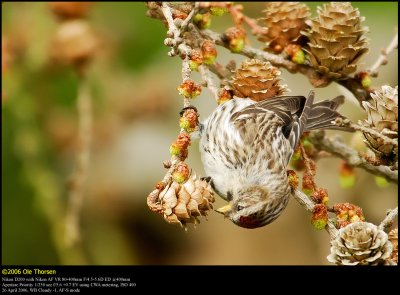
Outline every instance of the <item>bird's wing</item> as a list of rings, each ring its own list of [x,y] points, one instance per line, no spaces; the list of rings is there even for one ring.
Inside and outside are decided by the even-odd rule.
[[[310,113],[314,98],[314,93],[312,90],[308,97],[300,96],[282,96],[265,100],[247,107],[232,115],[233,123],[246,143],[253,143],[257,138],[263,140],[274,124],[278,126],[277,131],[282,133],[289,142],[293,152],[301,136],[305,129],[309,113]]]

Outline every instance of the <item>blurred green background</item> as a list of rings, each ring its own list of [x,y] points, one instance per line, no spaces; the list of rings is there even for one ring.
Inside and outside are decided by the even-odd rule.
[[[147,195],[164,175],[163,161],[169,158],[169,146],[178,133],[177,121],[182,102],[176,90],[181,81],[180,59],[167,57],[168,48],[163,45],[166,30],[160,21],[146,17],[145,3],[105,2],[95,3],[89,12],[88,19],[102,41],[102,46],[90,67],[89,75],[94,107],[93,139],[90,172],[81,215],[82,241],[74,247],[66,247],[63,241],[67,194],[67,181],[73,169],[77,147],[77,114],[75,106],[78,79],[71,68],[54,65],[49,56],[51,41],[57,28],[57,21],[46,3],[22,3],[2,2],[2,44],[6,40],[12,49],[10,65],[2,74],[2,264],[89,264],[93,265],[174,264],[328,264],[325,258],[329,253],[329,238],[325,232],[317,232],[310,224],[310,217],[293,199],[279,220],[264,228],[248,230],[237,227],[213,212],[195,229],[191,228],[186,232],[178,227],[167,224],[162,217],[149,211],[146,202]],[[323,159],[318,163],[317,178],[319,185],[328,189],[331,203],[350,202],[361,206],[368,221],[377,223],[384,217],[386,209],[397,206],[397,186],[391,184],[383,188],[376,185],[374,176],[357,169],[357,183],[352,189],[342,189],[339,184],[339,159]],[[398,27],[397,2],[354,2],[366,18],[365,25],[369,27],[370,53],[361,60],[360,68],[367,68],[377,59],[381,48],[386,47]],[[343,110],[344,114],[355,120],[363,119],[365,115],[352,99],[349,93],[335,84],[317,91],[317,98],[331,98],[343,92],[349,99]],[[389,64],[381,68],[380,76],[372,81],[375,86],[386,84],[397,86],[397,50],[389,56]],[[283,80],[295,94],[306,94],[312,88],[306,78],[283,72]],[[207,89],[193,102],[204,119],[215,107],[215,103]],[[191,145],[188,163],[198,174],[204,174],[196,142]],[[212,29],[221,33],[232,24],[230,17],[213,17]],[[245,13],[252,17],[259,18],[264,3],[243,3]],[[245,57],[231,54],[221,47],[217,60],[224,64],[231,59],[241,62]],[[324,2],[308,3],[314,15],[316,7]],[[262,44],[251,38],[253,46],[262,48]],[[223,205],[219,198],[215,206]],[[194,78],[199,82],[199,76],[195,73]]]

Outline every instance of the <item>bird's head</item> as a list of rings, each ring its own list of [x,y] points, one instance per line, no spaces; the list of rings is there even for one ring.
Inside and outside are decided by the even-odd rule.
[[[287,201],[274,198],[271,198],[268,192],[264,187],[258,186],[251,186],[246,189],[237,191],[232,193],[232,198],[229,204],[216,210],[217,212],[222,214],[229,219],[235,224],[241,227],[248,228],[256,228],[264,226],[272,222],[281,214],[287,203]]]

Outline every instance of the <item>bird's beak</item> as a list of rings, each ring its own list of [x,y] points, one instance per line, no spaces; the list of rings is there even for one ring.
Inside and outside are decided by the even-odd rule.
[[[224,216],[228,215],[226,214],[231,211],[231,208],[232,210],[231,204],[228,204],[220,208],[215,210],[217,212],[224,215]]]

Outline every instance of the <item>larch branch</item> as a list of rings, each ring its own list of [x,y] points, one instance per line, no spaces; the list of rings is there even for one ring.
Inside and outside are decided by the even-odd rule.
[[[352,122],[348,119],[343,119],[339,117],[335,120],[335,124],[338,126],[351,128],[351,129],[363,132],[363,133],[367,133],[373,136],[382,139],[383,144],[390,144],[396,146],[398,146],[398,140],[389,137],[384,134],[377,131],[371,128],[362,125],[361,121],[360,120],[358,124],[356,124]]]
[[[398,215],[398,207],[397,207],[393,209],[388,211],[388,213],[383,221],[380,223],[379,228],[387,232],[393,224],[393,223],[395,219]]]
[[[293,73],[300,73],[307,77],[312,85],[315,87],[325,87],[334,80],[323,74],[317,71],[312,67],[306,64],[300,65],[288,60],[282,56],[260,50],[247,45],[246,45],[241,52],[237,53],[251,58],[256,58],[261,60],[268,61],[273,65],[277,67],[282,67]],[[368,93],[357,79],[350,77],[336,82],[343,86],[353,93],[353,94],[360,103],[368,98]],[[200,34],[205,38],[213,41],[218,45],[222,46],[229,49],[229,45],[225,43],[221,34],[210,30],[200,30]]]
[[[387,63],[387,55],[389,55],[393,50],[398,48],[398,34],[397,32],[385,50],[384,48],[376,61],[371,67],[368,71],[371,77],[378,77],[378,71],[380,66],[388,64]]]
[[[207,66],[203,65],[200,65],[199,67],[199,71],[203,80],[207,85],[207,87],[212,93],[217,103],[218,103],[219,97],[218,93],[219,89],[215,84],[212,78],[211,73]]]
[[[80,240],[80,215],[83,201],[90,163],[90,151],[92,136],[92,104],[89,86],[85,76],[81,76],[77,99],[78,121],[79,150],[76,161],[76,165],[69,184],[69,200],[66,217],[66,224],[65,241],[67,245],[72,246]]]
[[[314,208],[315,204],[309,197],[299,190],[294,190],[296,191],[292,194],[296,201],[305,208],[308,212],[312,213]],[[325,229],[329,234],[331,238],[331,239],[335,239],[338,233],[338,231],[336,228],[333,220],[329,219]]]
[[[324,136],[324,132],[310,132],[310,141],[314,144],[317,149],[323,150],[332,154],[346,161],[349,165],[361,168],[375,175],[384,177],[389,181],[397,184],[398,180],[398,171],[393,171],[387,166],[381,165],[375,166],[359,155],[359,153],[348,146],[339,140],[334,140],[328,137]]]

